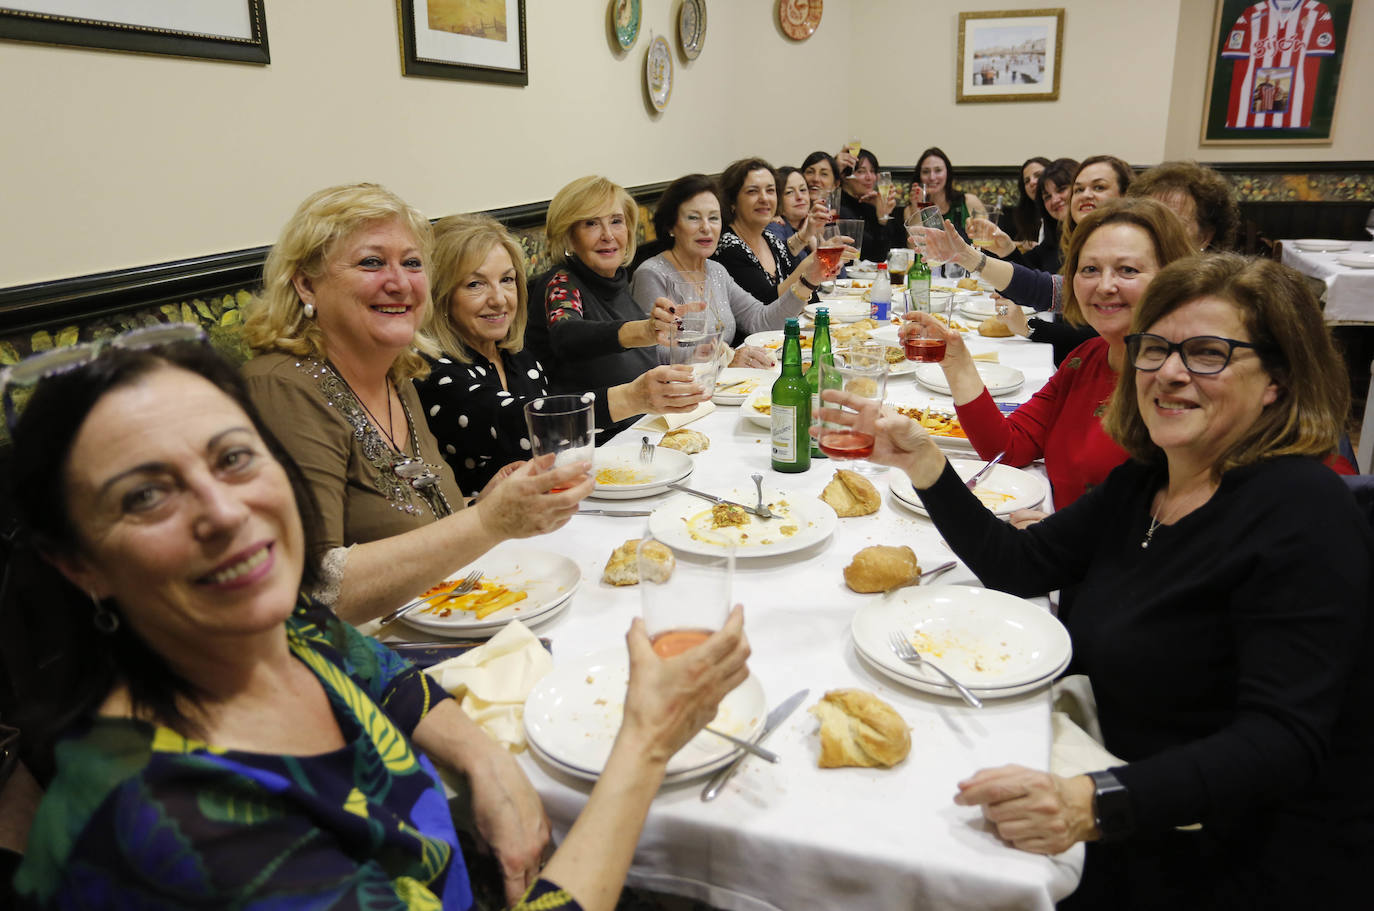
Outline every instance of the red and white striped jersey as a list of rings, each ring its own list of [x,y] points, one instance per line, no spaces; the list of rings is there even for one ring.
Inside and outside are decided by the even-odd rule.
[[[1233,129],[1309,128],[1319,69],[1324,57],[1334,56],[1336,42],[1331,14],[1325,4],[1314,0],[1262,0],[1246,9],[1232,26],[1220,56],[1235,60],[1226,126]]]

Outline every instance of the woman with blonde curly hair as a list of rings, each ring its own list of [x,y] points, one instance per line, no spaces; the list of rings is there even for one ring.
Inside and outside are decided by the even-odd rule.
[[[523,343],[529,313],[524,255],[514,237],[496,220],[486,215],[458,215],[437,221],[431,268],[436,305],[422,330],[436,339],[443,353],[430,359],[430,375],[416,382],[428,423],[464,492],[482,489],[506,464],[529,457],[530,447],[522,404],[532,398],[548,394],[551,388],[542,362]],[[684,413],[706,398],[687,366],[657,366],[628,383],[594,388],[596,425],[603,428],[644,413]]]
[[[382,186],[364,183],[325,189],[306,198],[286,226],[265,265],[263,293],[249,308],[244,337],[259,355],[243,368],[250,393],[268,425],[300,465],[319,505],[322,522],[320,596],[345,619],[358,624],[391,610],[506,539],[544,533],[563,525],[592,486],[586,464],[539,472],[530,464],[488,488],[475,509],[466,510],[458,487],[421,415],[421,404],[410,381],[429,372],[421,353],[438,355],[437,344],[419,331],[432,306],[426,268],[432,242],[431,228],[423,216]]]

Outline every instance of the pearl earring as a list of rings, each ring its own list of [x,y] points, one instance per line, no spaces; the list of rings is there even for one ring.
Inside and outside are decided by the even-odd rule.
[[[314,304],[306,301],[303,305],[304,316],[308,319],[313,319],[315,314],[315,309]]]

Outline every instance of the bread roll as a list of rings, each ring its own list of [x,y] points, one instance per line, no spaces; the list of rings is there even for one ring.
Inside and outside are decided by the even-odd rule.
[[[603,581],[616,586],[637,585],[640,581],[638,554],[640,539],[630,539],[614,550],[603,572]],[[670,549],[658,541],[647,541],[644,546],[650,560],[651,570],[650,581],[660,583],[666,581],[675,568],[675,560]]]
[[[821,749],[818,764],[820,768],[857,767],[891,767],[904,760],[910,752],[910,735],[908,726],[897,712],[881,699],[866,691],[857,688],[828,691],[823,699],[809,710],[821,723],[820,733]]]
[[[820,499],[832,507],[839,517],[853,517],[867,515],[877,512],[881,504],[881,497],[874,485],[861,475],[851,470],[839,469],[820,495]]]
[[[981,336],[995,338],[1005,338],[1010,337],[1014,334],[1008,326],[996,317],[989,317],[981,322],[978,327],[978,331]]]
[[[963,276],[956,282],[956,287],[961,290],[977,291],[979,287],[977,280],[969,276]]]
[[[914,553],[909,546],[872,545],[856,553],[851,562],[843,571],[846,584],[854,591],[861,593],[883,592],[919,582],[921,571]]]
[[[678,450],[688,454],[694,454],[708,449],[710,444],[709,437],[699,431],[686,428],[679,428],[665,434],[658,444],[659,446]]]

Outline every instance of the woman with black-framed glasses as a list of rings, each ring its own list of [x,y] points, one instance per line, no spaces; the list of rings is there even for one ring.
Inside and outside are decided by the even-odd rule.
[[[1006,525],[981,506],[924,431],[901,416],[881,417],[872,460],[904,469],[946,542],[988,586],[1027,596],[1075,585],[1073,607],[1062,617],[1073,640],[1071,671],[1090,677],[1109,762],[1085,775],[1061,776],[1017,766],[981,770],[959,784],[958,804],[980,807],[1005,841],[1024,850],[1050,855],[1087,841],[1085,878],[1063,908],[1209,908],[1340,907],[1361,889],[1374,854],[1374,797],[1362,783],[1374,763],[1374,728],[1367,719],[1374,688],[1374,535],[1348,489],[1321,461],[1335,446],[1349,405],[1349,384],[1315,300],[1299,274],[1271,261],[1216,254],[1177,262],[1157,273],[1133,314],[1128,356],[1103,424],[1131,458],[1069,507],[1022,531]],[[831,402],[863,406],[841,393],[825,392]]]

